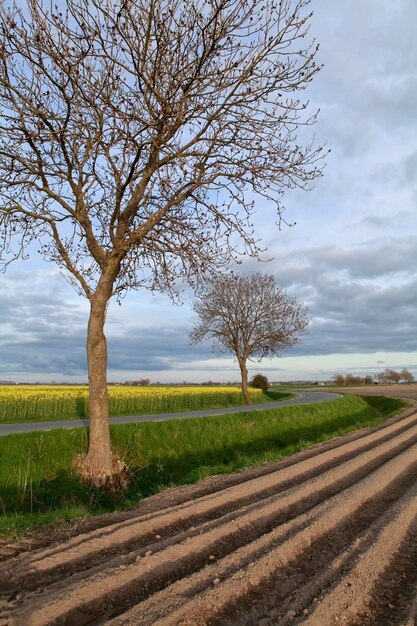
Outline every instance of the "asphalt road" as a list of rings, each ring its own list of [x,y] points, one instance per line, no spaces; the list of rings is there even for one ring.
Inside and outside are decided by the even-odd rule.
[[[150,421],[161,421],[222,415],[259,410],[266,410],[286,406],[321,403],[341,397],[341,394],[330,392],[322,392],[318,391],[308,392],[306,391],[301,393],[295,398],[287,400],[258,404],[222,408],[159,414],[139,415],[110,417],[110,424],[121,424],[136,423]],[[38,422],[15,423],[7,424],[0,424],[0,436],[19,433],[46,431],[57,429],[70,429],[84,427],[88,428],[89,424],[88,418],[79,418],[75,419]]]

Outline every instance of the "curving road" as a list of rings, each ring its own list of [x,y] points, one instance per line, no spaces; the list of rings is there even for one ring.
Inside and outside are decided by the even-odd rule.
[[[318,392],[320,391],[308,392],[306,391],[301,393],[295,398],[287,400],[266,403],[222,408],[159,414],[138,415],[111,417],[110,424],[124,424],[151,421],[163,421],[177,419],[196,418],[201,417],[214,416],[260,410],[267,410],[286,406],[319,403],[335,399],[341,397],[341,394],[332,392]],[[42,431],[47,431],[57,429],[71,429],[89,426],[89,420],[85,418],[79,418],[75,419],[39,422],[0,424],[0,436],[19,433]]]

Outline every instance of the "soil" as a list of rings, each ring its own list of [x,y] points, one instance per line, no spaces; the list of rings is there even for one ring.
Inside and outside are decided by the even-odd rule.
[[[377,429],[366,429],[313,447],[281,461],[226,476],[213,476],[194,485],[170,490],[142,501],[136,510],[87,520],[67,532],[0,547],[0,624],[13,626],[82,625],[236,626],[304,624],[310,626],[341,624],[359,626],[410,625],[417,624],[417,414],[415,404]],[[392,395],[417,400],[417,384],[369,390],[379,395]]]

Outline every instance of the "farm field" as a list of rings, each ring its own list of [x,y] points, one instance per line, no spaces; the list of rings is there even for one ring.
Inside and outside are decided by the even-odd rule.
[[[334,386],[326,388],[327,387],[321,387],[321,391],[328,390],[343,393],[349,393],[357,395],[378,396],[404,398],[412,400],[417,400],[417,383],[411,383],[409,384],[374,385],[370,386],[346,387],[338,387]]]
[[[116,416],[134,414],[146,414],[223,407],[243,404],[243,397],[239,387],[195,386],[137,387],[109,386],[110,414]],[[88,388],[84,386],[56,386],[40,385],[28,386],[0,386],[0,423],[11,423],[25,421],[48,421],[88,416]],[[268,401],[260,389],[250,389],[252,402]]]
[[[413,624],[416,612],[417,554],[417,414],[414,406],[380,425],[358,431],[305,449],[291,456],[232,474],[211,476],[195,484],[169,489],[142,501],[135,509],[89,519],[75,528],[30,543],[30,539],[3,547],[0,573],[4,589],[2,613],[5,623],[43,625],[56,623],[128,625],[145,624],[204,626],[212,624],[261,625],[287,625],[300,623],[312,626],[328,626],[337,622],[354,625]],[[366,402],[352,395],[325,405],[348,402],[364,408]],[[370,406],[381,410],[385,403],[372,397]],[[261,411],[270,425],[272,411]]]

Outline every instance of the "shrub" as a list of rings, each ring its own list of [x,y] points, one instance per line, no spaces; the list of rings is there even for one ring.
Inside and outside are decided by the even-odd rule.
[[[264,392],[266,392],[270,386],[268,380],[266,376],[261,374],[256,374],[251,381],[250,384],[253,388],[261,389]]]

